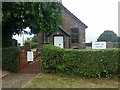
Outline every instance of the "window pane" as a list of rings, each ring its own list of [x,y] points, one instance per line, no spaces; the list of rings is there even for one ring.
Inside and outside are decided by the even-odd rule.
[[[72,42],[73,43],[79,43],[79,28],[71,28],[71,32],[72,38],[71,36],[72,40],[71,38]]]

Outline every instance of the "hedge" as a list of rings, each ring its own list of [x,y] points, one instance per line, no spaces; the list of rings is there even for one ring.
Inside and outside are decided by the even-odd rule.
[[[44,47],[43,45],[42,52],[42,65],[44,69],[46,72],[50,72],[54,73],[55,72],[59,70],[56,70],[58,65],[61,63],[61,59],[63,56],[63,52],[64,50],[60,48],[56,47],[55,47],[52,45],[45,45]]]
[[[107,77],[115,75],[117,75],[120,70],[118,72],[118,54],[120,50],[116,49],[96,50],[77,50],[61,49],[61,48],[50,45],[44,45],[42,48],[42,63],[43,71],[51,73],[62,73],[70,75],[75,75],[87,78],[96,77]]]
[[[5,70],[12,72],[17,72],[19,68],[19,67],[18,63],[19,65],[18,60],[18,48],[12,48],[14,47],[10,48],[3,48],[2,51],[2,69]]]

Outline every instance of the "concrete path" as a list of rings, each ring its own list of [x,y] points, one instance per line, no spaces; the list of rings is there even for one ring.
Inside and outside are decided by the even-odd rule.
[[[21,73],[14,73],[7,75],[3,77],[2,78],[2,88],[19,88],[23,87],[26,83],[30,82],[37,74],[33,74]]]
[[[5,76],[10,74],[10,72],[4,70],[0,70],[0,78],[4,77]]]
[[[19,88],[23,87],[26,83],[30,82],[32,79],[38,75],[38,72],[39,74],[41,70],[40,66],[40,62],[41,61],[37,60],[36,61],[29,64],[17,73],[10,73],[6,71],[2,71],[2,75],[0,75],[0,81],[2,81],[2,88]]]

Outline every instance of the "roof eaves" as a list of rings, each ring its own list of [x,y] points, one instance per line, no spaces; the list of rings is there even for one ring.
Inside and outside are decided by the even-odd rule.
[[[66,35],[70,36],[70,34],[65,31],[60,25],[59,28],[59,29],[63,31]]]

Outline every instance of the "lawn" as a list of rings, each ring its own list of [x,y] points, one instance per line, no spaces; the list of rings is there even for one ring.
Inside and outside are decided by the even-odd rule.
[[[92,79],[82,79],[79,77],[78,77],[62,76],[54,74],[41,73],[30,82],[26,84],[23,88],[118,88],[118,82],[117,78],[110,78],[108,79],[102,78],[96,79],[98,78],[94,79],[90,78]]]

